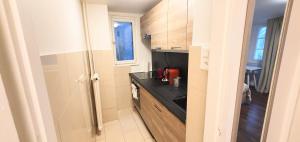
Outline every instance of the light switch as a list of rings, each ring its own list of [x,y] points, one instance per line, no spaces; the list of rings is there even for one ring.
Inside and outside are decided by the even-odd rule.
[[[204,70],[208,70],[209,55],[209,48],[205,47],[201,47],[200,63],[200,68]]]

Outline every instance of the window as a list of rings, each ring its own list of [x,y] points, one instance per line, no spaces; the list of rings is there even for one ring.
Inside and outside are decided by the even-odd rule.
[[[135,63],[135,56],[134,47],[135,43],[134,38],[134,24],[133,20],[126,20],[114,19],[112,20],[113,28],[114,48],[115,54],[116,64],[131,64]]]
[[[254,56],[254,60],[262,60],[263,58],[263,54],[265,41],[266,31],[267,28],[265,27],[261,27],[263,28],[260,28],[258,33],[256,47]]]

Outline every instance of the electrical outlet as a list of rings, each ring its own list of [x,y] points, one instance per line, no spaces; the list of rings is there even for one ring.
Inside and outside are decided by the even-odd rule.
[[[205,47],[201,47],[200,63],[200,68],[204,70],[208,70],[208,68],[209,64],[208,66],[209,60],[209,48]]]

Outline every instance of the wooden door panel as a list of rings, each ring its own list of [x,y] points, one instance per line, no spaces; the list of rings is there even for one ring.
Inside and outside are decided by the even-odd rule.
[[[187,7],[188,5],[187,0],[169,0],[168,13],[168,47],[169,49],[180,50],[186,50],[187,44],[187,28],[188,12]]]
[[[188,0],[188,14],[187,29],[187,48],[188,50],[191,45],[192,47],[192,43],[193,29],[193,7],[192,0]]]
[[[141,92],[141,113],[143,118],[151,132],[155,138],[158,142],[184,142],[185,140],[185,134],[186,130],[185,125],[166,108],[149,93],[145,90],[142,87]]]
[[[160,48],[161,49],[166,49],[167,47],[167,14],[168,4],[168,0],[163,0],[145,14],[141,19],[141,25],[142,37],[145,34],[151,35],[151,48],[154,49]]]

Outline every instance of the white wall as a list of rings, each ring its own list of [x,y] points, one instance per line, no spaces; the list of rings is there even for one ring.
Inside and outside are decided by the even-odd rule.
[[[146,48],[142,43],[140,35],[140,14],[118,13],[112,12],[108,12],[107,5],[103,4],[95,3],[87,3],[87,15],[89,30],[89,34],[93,51],[94,62],[95,64],[96,70],[100,75],[100,87],[102,104],[103,116],[105,122],[117,119],[117,111],[120,109],[127,108],[132,106],[131,99],[129,73],[132,72],[136,72],[147,71],[147,65],[151,60],[151,53],[150,49]],[[112,38],[112,25],[110,21],[112,16],[130,17],[134,19],[136,25],[135,29],[136,33],[136,44],[135,49],[137,53],[137,64],[131,66],[127,65],[115,65],[115,57],[113,47]]]
[[[25,32],[30,33],[34,36],[34,39],[31,39],[36,45],[41,55],[47,55],[63,53],[81,51],[85,49],[85,43],[82,17],[80,1],[78,0],[40,0],[34,1],[18,0],[21,9],[26,10],[25,13],[21,13],[23,25],[26,26]]]
[[[93,50],[113,50],[112,38],[112,33],[111,20],[112,16],[127,17],[134,18],[136,23],[135,32],[136,30],[136,45],[135,49],[137,53],[137,64],[132,66],[131,67],[131,72],[136,72],[147,71],[147,67],[149,62],[151,63],[151,50],[145,46],[142,42],[142,40],[140,34],[140,17],[143,15],[139,14],[126,13],[108,12],[108,10],[107,5],[104,4],[90,3],[88,4],[87,5],[88,20],[89,32],[91,41],[91,45]]]
[[[211,29],[212,5],[212,1],[210,0],[192,0],[193,14],[193,33],[192,46],[199,47],[207,47],[210,41],[211,35]]]
[[[91,48],[94,50],[112,50],[111,42],[112,44],[112,42],[110,34],[110,30],[108,13],[108,9],[107,5],[101,4],[87,4],[87,15],[89,30],[91,44]]]

